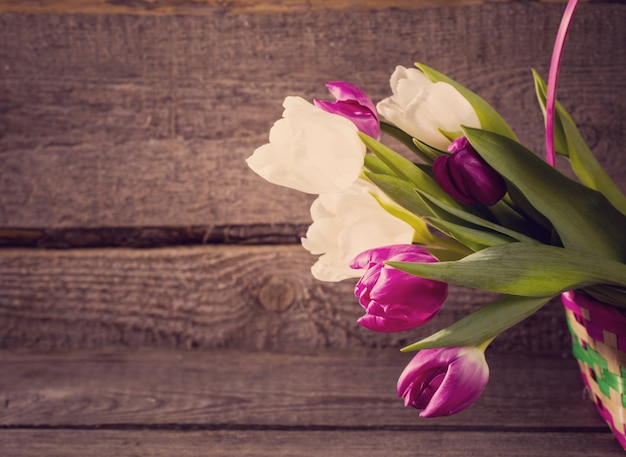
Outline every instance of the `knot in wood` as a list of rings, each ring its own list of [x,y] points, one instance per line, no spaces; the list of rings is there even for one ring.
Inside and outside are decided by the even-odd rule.
[[[278,277],[272,276],[267,283],[260,288],[258,295],[258,300],[262,307],[273,312],[282,312],[288,309],[293,303],[296,295],[293,286],[287,281]]]

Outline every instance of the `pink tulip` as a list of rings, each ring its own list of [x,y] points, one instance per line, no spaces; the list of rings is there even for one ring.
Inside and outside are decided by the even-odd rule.
[[[451,196],[462,203],[468,204],[481,203],[490,206],[498,202],[506,192],[506,184],[503,178],[480,157],[465,137],[460,137],[451,144],[447,150],[452,154],[439,156],[433,163],[433,170],[434,176],[439,185]]]
[[[330,82],[325,85],[329,91],[337,100],[336,102],[314,100],[314,104],[326,112],[339,115],[348,119],[353,122],[360,131],[375,139],[380,138],[380,124],[375,106],[369,97],[358,87],[349,83],[348,82]]]
[[[381,332],[393,332],[407,330],[417,327],[429,321],[440,310],[448,292],[448,285],[445,283],[422,278],[406,273],[386,265],[383,261],[414,262],[437,262],[436,258],[419,246],[408,244],[389,246],[367,250],[358,255],[350,264],[351,268],[366,270],[355,287],[355,293],[366,312],[357,322],[370,330]]]
[[[411,406],[417,409],[421,409],[420,417],[437,417],[455,414],[466,408],[479,398],[486,386],[489,378],[489,369],[485,359],[483,350],[475,347],[452,347],[420,350],[407,366],[400,376],[397,387],[399,397],[404,397],[406,406]]]

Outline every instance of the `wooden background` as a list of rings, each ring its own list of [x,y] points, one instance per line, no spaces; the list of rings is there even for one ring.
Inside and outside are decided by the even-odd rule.
[[[378,101],[389,94],[388,79],[395,66],[423,62],[455,78],[484,97],[507,119],[523,142],[540,154],[544,152],[541,114],[535,100],[530,68],[547,76],[552,44],[564,5],[563,1],[398,0],[383,2],[347,0],[119,1],[54,0],[29,2],[0,0],[0,344],[4,369],[0,379],[0,401],[5,394],[5,415],[0,411],[0,435],[17,440],[7,452],[30,456],[19,444],[37,434],[47,443],[65,443],[67,434],[78,427],[76,451],[66,447],[64,455],[79,455],[81,440],[92,441],[91,428],[113,427],[102,436],[102,455],[113,448],[120,452],[127,427],[178,430],[181,423],[196,424],[188,453],[194,456],[202,439],[225,443],[246,439],[271,445],[265,438],[245,438],[277,425],[292,430],[304,444],[323,438],[338,445],[346,427],[367,435],[367,427],[383,427],[399,456],[409,444],[406,423],[416,419],[393,399],[395,378],[406,361],[396,349],[459,318],[487,299],[487,294],[455,288],[441,315],[423,329],[388,335],[371,333],[354,324],[362,312],[352,293],[354,280],[331,284],[315,281],[308,271],[315,259],[298,245],[310,221],[309,210],[313,197],[266,183],[246,168],[244,160],[267,139],[269,128],[280,116],[285,95],[328,98],[324,82],[342,79],[357,84]],[[317,372],[285,380],[309,385],[305,379],[333,379],[333,401],[341,401],[340,380],[355,381],[363,360],[372,360],[373,379],[385,379],[384,415],[358,424],[354,419],[336,422],[337,411],[323,407],[317,416],[286,403],[244,422],[220,410],[212,416],[204,409],[183,414],[139,415],[125,399],[139,388],[121,375],[115,379],[121,391],[98,399],[123,404],[119,416],[103,418],[98,405],[81,416],[83,393],[72,393],[75,403],[59,407],[41,384],[24,382],[38,369],[47,383],[55,366],[73,367],[72,376],[83,376],[117,364],[159,371],[162,364],[183,368],[193,359],[224,382],[252,362],[255,370],[320,363]],[[558,94],[610,175],[626,190],[626,160],[622,151],[626,104],[626,4],[619,1],[591,1],[580,4],[566,49]],[[519,378],[517,356],[530,366],[537,359],[544,377],[552,364],[563,364],[575,383],[560,401],[578,399],[581,384],[569,357],[569,339],[560,305],[553,303],[497,340],[490,351],[499,355],[504,372],[494,388]],[[527,406],[525,399],[494,395],[504,403],[476,405],[484,427],[465,431],[503,446],[514,435],[547,450],[566,435],[591,456],[577,440],[594,433],[607,450],[618,450],[590,407],[590,420],[572,424],[551,416],[539,425],[532,419],[502,426],[502,409]],[[443,423],[440,437],[428,440],[452,442],[447,455],[468,455],[462,443],[450,438],[471,416]],[[161,386],[176,408],[191,408],[192,397],[175,394]],[[359,415],[358,400],[372,392],[353,393],[351,415]],[[304,433],[306,424],[315,426],[317,435]],[[211,393],[213,401],[220,402],[224,392]],[[43,403],[26,401],[36,393]],[[186,381],[199,390],[200,381]],[[230,455],[226,444],[219,455]],[[349,367],[334,372],[334,364]]]

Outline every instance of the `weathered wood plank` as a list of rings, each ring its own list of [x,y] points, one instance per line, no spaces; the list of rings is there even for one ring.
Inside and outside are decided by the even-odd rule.
[[[139,2],[131,0],[120,0],[113,2],[105,0],[46,0],[33,3],[16,0],[0,0],[0,11],[15,12],[67,14],[65,13],[166,15],[179,14],[209,15],[222,14],[263,13],[290,12],[329,10],[360,10],[387,9],[391,8],[416,9],[441,6],[466,6],[487,3],[487,0],[387,0],[383,2],[374,0],[263,0],[231,0],[227,2],[216,0],[162,0],[146,2]],[[567,0],[539,0],[544,2],[563,3]],[[502,2],[513,2],[516,0],[498,0]],[[585,2],[599,0],[581,0]]]
[[[491,457],[556,457],[623,456],[624,452],[608,433],[545,432],[541,433],[509,432],[504,433],[463,431],[396,432],[387,430],[321,431],[273,431],[261,430],[205,431],[138,430],[130,431],[107,430],[97,431],[71,430],[0,430],[0,452],[10,457],[46,457],[50,456],[83,457],[88,448],[89,455],[94,457],[150,455],[155,457],[168,456],[253,457],[280,456],[303,457],[317,456],[338,457],[352,456],[369,457],[391,456],[398,457],[466,457],[470,456]]]
[[[361,85],[377,101],[388,94],[387,80],[395,65],[422,61],[451,75],[483,95],[513,124],[522,140],[534,149],[543,149],[542,124],[534,98],[529,67],[547,73],[550,50],[563,6],[559,3],[508,2],[459,7],[409,8],[362,11],[342,10],[263,14],[160,16],[96,14],[0,14],[0,228],[163,227],[241,224],[307,224],[312,197],[267,184],[248,170],[243,160],[266,139],[270,125],[280,116],[282,98],[289,94],[325,98],[324,81],[342,79]],[[589,3],[580,8],[567,48],[560,88],[561,99],[574,115],[604,165],[622,186],[626,183],[626,167],[619,147],[626,124],[625,78],[626,48],[615,45],[625,41],[626,4]]]
[[[221,351],[57,352],[0,351],[0,396],[0,450],[3,455],[77,455],[87,442],[92,455],[107,455],[130,452],[157,455],[309,455],[314,448],[321,455],[414,455],[473,455],[488,456],[513,455],[612,455],[622,451],[589,401],[581,396],[582,385],[573,359],[488,353],[491,370],[491,381],[484,395],[470,409],[455,416],[431,420],[419,419],[415,410],[404,408],[394,392],[395,380],[408,355],[379,350],[375,351],[333,351],[282,353]]]
[[[420,419],[416,410],[404,407],[395,390],[397,378],[412,356],[389,349],[361,351],[305,351],[276,353],[226,351],[80,351],[56,352],[0,351],[0,359],[3,368],[0,372],[0,425],[4,427],[76,428],[121,427],[167,428],[176,425],[189,429],[282,428],[295,430],[303,428],[362,428],[412,431],[467,428],[476,431],[603,431],[605,426],[590,400],[583,396],[583,385],[574,358],[486,352],[490,370],[490,381],[482,397],[468,409],[456,415],[434,419]]]
[[[232,246],[214,245],[205,247],[133,250],[129,249],[49,250],[9,249],[0,250],[0,348],[80,348],[114,346],[135,347],[145,346],[259,349],[345,347],[401,347],[452,322],[488,300],[490,294],[453,287],[441,313],[431,323],[414,331],[389,334],[371,332],[355,324],[363,312],[353,295],[354,279],[332,284],[318,281],[311,276],[310,268],[315,258],[299,246]],[[560,353],[569,351],[569,341],[562,308],[553,303],[494,342],[494,347],[503,350],[532,350]]]

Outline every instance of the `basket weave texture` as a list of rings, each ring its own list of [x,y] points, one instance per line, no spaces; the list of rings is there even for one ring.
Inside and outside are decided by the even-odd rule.
[[[572,337],[572,347],[573,353],[578,362],[583,380],[601,416],[605,420],[624,449],[626,448],[626,313],[591,298],[586,294],[576,291],[569,291],[561,295],[562,302],[565,307],[568,324]]]

